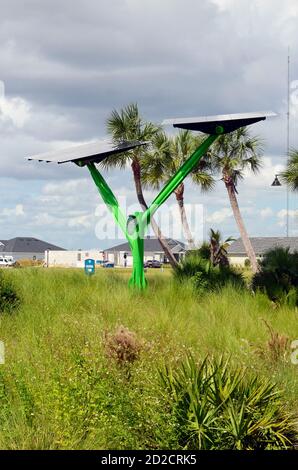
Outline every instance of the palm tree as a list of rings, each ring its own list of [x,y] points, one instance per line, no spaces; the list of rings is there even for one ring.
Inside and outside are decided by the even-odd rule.
[[[141,163],[142,169],[142,181],[144,185],[158,189],[174,175],[185,161],[201,143],[201,139],[193,136],[189,130],[184,131],[180,131],[176,137],[168,137],[163,131],[156,134],[153,140],[152,150],[146,153]],[[178,204],[181,221],[185,237],[190,248],[194,248],[194,240],[189,226],[185,209],[184,200],[185,184],[181,183],[174,192]],[[196,183],[201,185],[202,189],[207,190],[213,186],[213,179],[206,169],[206,162],[202,160],[193,171],[192,176]]]
[[[216,231],[211,228],[209,233],[210,245],[209,244],[210,250],[210,260],[213,266],[221,265],[219,266],[229,266],[229,262],[227,254],[227,250],[231,242],[235,240],[232,236],[222,241],[222,236],[219,230]]]
[[[248,235],[240,210],[237,198],[237,182],[244,177],[244,170],[248,169],[255,173],[257,173],[261,166],[261,160],[262,142],[257,136],[251,136],[246,128],[240,128],[234,132],[220,136],[211,149],[210,154],[215,169],[221,173],[222,179],[227,190],[232,210],[248,257],[250,261],[253,272],[258,272],[258,265],[255,253]]]
[[[282,173],[282,178],[285,183],[294,191],[298,191],[298,150],[292,150],[289,155],[289,159],[286,170]]]
[[[111,135],[113,140],[117,143],[125,141],[152,141],[156,135],[160,132],[160,127],[150,122],[144,121],[140,115],[137,104],[130,104],[119,111],[113,110],[107,121],[107,132]],[[129,162],[133,173],[134,182],[138,201],[143,210],[147,210],[148,206],[144,198],[141,180],[141,167],[140,162],[145,151],[143,147],[138,147],[131,151],[121,154],[117,154],[102,162],[102,166],[106,168],[117,167],[124,169]],[[155,221],[151,218],[151,224],[156,235],[172,267],[176,266],[177,262],[160,230]]]

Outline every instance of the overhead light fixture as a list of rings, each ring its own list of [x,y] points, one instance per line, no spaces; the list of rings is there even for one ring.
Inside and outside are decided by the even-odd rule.
[[[279,175],[275,175],[275,178],[272,184],[271,185],[271,186],[276,187],[282,186],[282,185],[278,178]]]

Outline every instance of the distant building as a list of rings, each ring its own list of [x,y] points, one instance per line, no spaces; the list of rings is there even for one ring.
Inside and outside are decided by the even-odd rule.
[[[278,247],[289,247],[291,252],[298,251],[298,237],[252,237],[250,239],[257,258],[261,259],[265,252],[273,248]],[[243,245],[241,238],[240,238],[233,242],[228,249],[228,256],[231,264],[244,266],[245,262],[248,258]]]
[[[113,257],[112,262],[113,260],[116,266],[132,266],[133,260],[131,253],[130,247],[128,241],[105,250],[104,251],[106,258],[111,259],[111,255]],[[157,260],[163,263],[167,261],[165,254],[157,238],[153,237],[148,237],[144,239],[144,260]],[[176,240],[167,237],[166,241],[170,248],[173,254],[178,261],[184,257],[186,252],[186,248],[185,244],[177,240]]]
[[[24,259],[37,260],[44,260],[44,254],[46,250],[55,250],[64,251],[64,249],[52,244],[35,238],[29,237],[17,237],[7,240],[0,240],[0,255],[7,256],[12,256],[16,260]]]
[[[75,250],[65,251],[47,250],[44,255],[45,263],[46,266],[49,267],[84,268],[85,260],[90,258],[95,260],[96,265],[100,265],[105,260],[103,251],[97,250]]]

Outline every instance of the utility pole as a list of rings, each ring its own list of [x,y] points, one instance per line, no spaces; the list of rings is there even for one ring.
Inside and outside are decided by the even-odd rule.
[[[288,58],[287,62],[288,66],[287,89],[287,164],[289,160],[290,146],[290,48],[288,48]],[[286,189],[286,237],[289,237],[289,187],[287,184]]]

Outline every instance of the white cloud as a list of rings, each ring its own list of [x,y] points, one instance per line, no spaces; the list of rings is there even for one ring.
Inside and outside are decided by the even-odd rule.
[[[23,216],[25,215],[24,208],[22,204],[18,204],[13,208],[5,208],[1,211],[0,215],[3,217],[10,217],[14,216],[18,217]]]
[[[284,226],[286,225],[286,221],[287,215],[288,213],[289,219],[295,220],[298,220],[298,210],[291,210],[287,211],[286,209],[281,209],[277,214],[278,221],[278,225],[283,227]]]
[[[1,150],[0,166],[2,210],[11,217],[9,225],[3,217],[2,235],[18,235],[20,227],[30,235],[51,240],[61,246],[95,246],[92,213],[96,222],[95,207],[102,202],[86,170],[72,165],[46,165],[25,161],[23,157],[104,136],[106,119],[113,108],[118,109],[130,102],[137,101],[144,117],[160,122],[163,118],[180,115],[213,114],[252,111],[271,108],[280,113],[279,117],[253,126],[250,131],[266,138],[264,166],[259,175],[247,174],[244,181],[239,184],[239,204],[249,231],[257,235],[279,233],[277,212],[285,206],[285,187],[271,188],[274,175],[282,170],[286,161],[286,94],[287,44],[292,48],[292,80],[298,79],[297,63],[294,59],[297,49],[297,0],[278,1],[248,0],[163,0],[138,0],[66,1],[51,0],[24,2],[10,0],[1,6],[0,50],[1,76],[7,87],[6,95],[0,81],[0,128]],[[230,234],[237,231],[224,185],[219,182],[215,190],[204,196],[187,182],[185,203],[204,203],[209,212],[207,219]],[[108,179],[118,198],[127,197],[122,206],[134,204],[136,199],[131,172],[108,171]],[[292,118],[291,145],[298,146],[297,135]],[[25,214],[20,225],[21,209],[15,209],[21,200]],[[297,196],[291,194],[291,209],[296,207]],[[146,192],[146,200],[152,200],[154,192]],[[160,219],[165,220],[165,212]]]
[[[233,6],[234,0],[212,0],[213,3],[219,7],[219,9],[223,11],[228,9],[232,7]]]
[[[44,212],[38,214],[33,217],[33,225],[40,226],[42,226],[43,227],[48,225],[57,224],[57,220],[52,216],[47,213],[48,212]]]
[[[89,214],[87,215],[86,215],[70,218],[67,224],[70,228],[82,227],[88,229],[92,227],[94,223],[94,216],[93,214]]]
[[[221,223],[230,218],[233,216],[233,213],[231,209],[229,208],[223,208],[223,209],[216,211],[206,217],[206,221],[209,223]]]
[[[267,207],[265,208],[260,210],[259,212],[262,218],[266,218],[271,217],[274,213],[272,209],[273,208]]]
[[[5,89],[4,82],[0,80],[0,123],[5,123],[9,122],[18,128],[22,128],[30,116],[30,106],[28,102],[24,99],[20,97],[16,97],[8,98],[5,95]]]
[[[45,184],[42,190],[43,194],[50,196],[54,196],[55,198],[60,197],[62,204],[63,196],[67,196],[70,195],[74,196],[79,194],[80,196],[89,189],[92,184],[90,180],[86,178],[70,180],[62,180],[59,182],[52,182]]]
[[[273,157],[264,156],[262,159],[262,166],[260,170],[257,174],[253,174],[252,172],[247,169],[244,174],[245,175],[245,179],[243,183],[239,183],[245,187],[245,188],[249,188],[251,191],[255,191],[257,189],[269,189],[274,179],[275,175],[280,173],[283,171],[286,160],[284,164],[280,163],[274,163]]]

